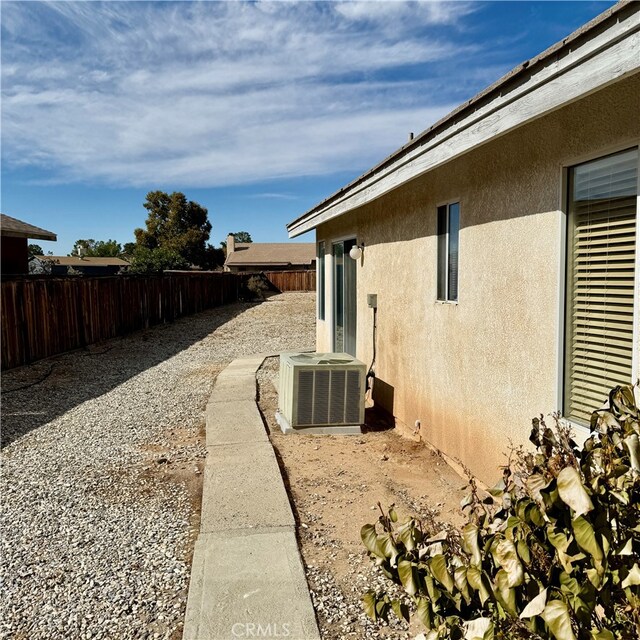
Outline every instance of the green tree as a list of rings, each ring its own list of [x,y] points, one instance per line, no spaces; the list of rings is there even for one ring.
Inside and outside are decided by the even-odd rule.
[[[70,256],[87,255],[91,247],[95,244],[95,240],[91,239],[80,239],[75,242],[71,251],[68,255]]]
[[[28,247],[28,254],[29,258],[33,257],[34,256],[39,256],[44,255],[44,252],[40,245],[34,244],[29,244]]]
[[[148,192],[144,206],[149,213],[146,222],[146,229],[139,228],[135,230],[137,249],[142,247],[152,250],[160,248],[177,253],[190,264],[201,266],[206,262],[206,250],[211,228],[207,209],[195,202],[189,201],[183,193],[177,192],[169,194],[160,191]]]
[[[110,239],[106,241],[97,241],[93,239],[80,239],[75,242],[70,255],[83,255],[87,257],[119,257],[122,253],[122,246],[114,240]]]
[[[207,244],[205,251],[205,258],[204,262],[201,266],[206,270],[214,270],[222,266],[225,260],[225,252],[220,248],[214,248],[211,244]]]
[[[241,232],[236,232],[231,234],[229,234],[234,236],[236,242],[241,243],[252,243],[252,239],[250,233],[246,231],[239,231]]]
[[[188,269],[190,265],[177,251],[161,247],[156,247],[152,249],[141,246],[137,246],[133,254],[131,264],[128,272],[135,274],[144,274],[161,273],[166,270],[179,269]]]
[[[124,244],[123,249],[122,255],[130,257],[134,254],[136,247],[137,246],[135,242],[129,242]]]
[[[232,234],[234,237],[236,242],[241,243],[252,243],[252,239],[250,233],[245,231],[237,232],[227,234],[227,237]],[[226,257],[226,252],[227,244],[226,239],[220,243]]]
[[[94,248],[94,256],[99,257],[117,257],[121,255],[123,250],[121,244],[114,240],[110,239],[106,241],[97,241]]]

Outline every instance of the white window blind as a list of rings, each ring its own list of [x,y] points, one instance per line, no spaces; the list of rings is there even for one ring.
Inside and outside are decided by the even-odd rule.
[[[612,386],[631,382],[634,326],[633,321],[635,284],[636,220],[638,168],[638,149],[633,149],[570,168],[569,173],[569,217],[567,287],[565,396],[564,415],[578,422],[588,423],[592,411],[603,405]]]

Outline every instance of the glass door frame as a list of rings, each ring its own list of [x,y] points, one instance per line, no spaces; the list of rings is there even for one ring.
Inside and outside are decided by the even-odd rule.
[[[357,316],[357,263],[349,255],[350,248],[358,244],[355,235],[331,240],[331,256],[332,260],[331,271],[332,304],[331,319],[331,345],[334,352],[347,352],[355,356],[356,346]],[[340,260],[336,257],[336,246],[342,247],[342,256]],[[340,274],[341,281],[339,283],[338,267],[341,267]],[[341,328],[338,325],[339,315],[342,322]]]

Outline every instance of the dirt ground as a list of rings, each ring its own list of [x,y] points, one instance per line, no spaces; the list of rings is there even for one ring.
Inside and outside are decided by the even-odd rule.
[[[153,487],[160,483],[165,483],[183,486],[186,490],[191,506],[189,517],[189,540],[185,550],[184,560],[191,566],[195,544],[200,530],[205,456],[176,459],[175,452],[181,449],[197,449],[205,446],[206,436],[206,422],[202,420],[197,429],[171,428],[166,430],[161,444],[150,444],[141,447],[147,458],[141,463],[142,471],[143,493],[151,493]],[[171,635],[171,640],[180,640],[183,631],[179,628]],[[216,375],[222,367],[217,367]]]
[[[459,507],[465,481],[423,443],[400,437],[383,416],[368,414],[367,421],[372,430],[357,436],[283,435],[276,422],[278,373],[279,358],[268,358],[258,373],[259,404],[283,472],[298,525],[298,536],[323,640],[382,637],[412,637],[421,630],[419,626],[392,622],[388,627],[371,624],[361,610],[360,596],[370,587],[378,589],[390,584],[372,565],[359,537],[362,524],[376,522],[379,513],[376,505],[379,501],[385,507],[395,504],[400,520],[415,516],[459,526],[465,521]]]

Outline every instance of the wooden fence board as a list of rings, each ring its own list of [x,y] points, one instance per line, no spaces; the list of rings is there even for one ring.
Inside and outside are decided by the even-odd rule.
[[[168,272],[158,276],[58,277],[44,276],[2,281],[0,298],[1,310],[1,361],[3,370],[123,335],[208,309],[238,301],[247,274],[215,272]],[[264,275],[281,291],[315,290],[315,271],[299,272],[268,272]]]
[[[272,285],[282,292],[293,291],[315,291],[316,287],[316,274],[315,270],[304,270],[300,271],[265,271],[264,275]]]
[[[217,306],[237,301],[239,290],[237,275],[229,273],[197,273],[169,273],[157,276],[66,277],[34,277],[2,281],[0,298],[1,310],[0,336],[2,369],[5,370],[77,348],[106,340]]]

